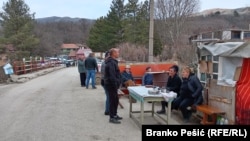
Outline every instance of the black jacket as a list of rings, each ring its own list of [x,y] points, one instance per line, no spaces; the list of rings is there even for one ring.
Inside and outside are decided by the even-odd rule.
[[[201,104],[203,101],[203,97],[202,93],[203,87],[200,81],[196,75],[195,74],[191,74],[188,79],[188,87],[192,94],[192,96],[194,99],[194,104],[197,105]]]
[[[176,95],[179,96],[180,90],[180,89],[182,82],[181,78],[176,74],[172,77],[169,76],[167,81],[166,88],[168,91],[172,91],[178,94]]]
[[[203,87],[201,83],[195,74],[193,74],[189,76],[188,81],[188,87],[192,94],[192,97],[195,98],[200,97],[198,96],[202,95],[202,93]]]
[[[111,57],[110,57],[106,59],[105,62],[104,84],[117,89],[120,87],[121,81],[121,75],[120,70],[118,66],[118,61],[115,59]]]
[[[96,70],[98,72],[99,71],[98,68],[97,62],[95,58],[93,57],[87,57],[85,60],[85,66],[86,70]]]

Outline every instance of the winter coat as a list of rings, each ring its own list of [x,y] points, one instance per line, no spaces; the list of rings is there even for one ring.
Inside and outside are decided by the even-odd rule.
[[[114,87],[112,88],[118,89],[120,87],[121,81],[121,77],[120,70],[118,66],[118,61],[115,59],[111,57],[110,57],[106,59],[105,62],[104,79],[104,83],[105,85],[109,85],[109,87]]]
[[[78,72],[81,73],[86,73],[85,62],[85,61],[80,59],[77,61],[78,65]]]

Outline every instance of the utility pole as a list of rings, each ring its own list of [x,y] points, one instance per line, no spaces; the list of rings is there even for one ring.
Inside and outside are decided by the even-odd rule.
[[[154,0],[150,0],[150,22],[149,37],[149,58],[148,62],[153,62],[153,40],[154,36],[153,38],[154,32]]]

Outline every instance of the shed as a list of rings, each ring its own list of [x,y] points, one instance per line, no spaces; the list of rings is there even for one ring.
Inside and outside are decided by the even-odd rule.
[[[207,89],[208,93],[206,100],[208,104],[212,105],[226,112],[226,116],[232,123],[237,124],[250,124],[250,42],[225,42],[221,43],[212,43],[205,45],[198,46],[200,58],[199,63],[199,75],[200,79],[205,85]]]

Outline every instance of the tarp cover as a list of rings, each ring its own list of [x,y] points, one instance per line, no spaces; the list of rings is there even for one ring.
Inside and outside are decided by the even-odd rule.
[[[242,60],[244,59],[237,57],[219,57],[219,68],[218,79],[217,84],[220,85],[226,86],[235,87],[236,81],[235,82],[234,78],[237,68],[242,66]]]
[[[239,80],[237,81],[236,88],[236,115],[238,124],[246,124],[250,125],[250,78],[250,58],[245,58],[244,60],[243,58],[243,63],[241,72]]]
[[[199,48],[201,49],[205,49],[210,52],[213,56],[219,56],[232,57],[249,58],[250,58],[250,43],[248,42],[226,42],[224,43],[213,43],[206,45],[200,46]]]

